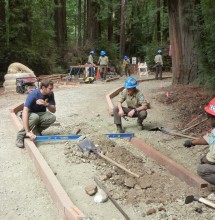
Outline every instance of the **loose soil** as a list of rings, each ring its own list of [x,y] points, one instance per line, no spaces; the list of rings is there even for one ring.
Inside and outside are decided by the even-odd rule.
[[[77,141],[61,142],[42,142],[36,145],[75,205],[85,214],[95,220],[124,219],[121,214],[110,201],[103,203],[94,203],[94,197],[86,194],[85,187],[94,184],[93,176],[96,176],[109,191],[112,196],[132,220],[149,219],[211,219],[215,216],[213,210],[203,204],[195,202],[185,205],[184,200],[187,195],[197,194],[206,197],[210,194],[210,200],[215,198],[210,189],[197,189],[189,186],[171,174],[164,168],[135,148],[126,139],[109,139],[103,134],[110,133],[116,133],[116,128],[113,122],[113,118],[108,113],[108,107],[104,96],[114,89],[121,87],[126,79],[122,76],[119,80],[108,83],[98,80],[92,84],[81,84],[77,86],[56,86],[55,93],[57,108],[56,117],[61,126],[52,126],[43,133],[44,135],[65,134],[72,134],[80,128],[81,134],[93,141],[98,150],[136,174],[140,175],[140,179],[133,177],[91,152],[81,152],[77,145]],[[139,87],[152,107],[148,111],[148,116],[144,123],[144,131],[137,131],[136,120],[129,117],[129,121],[122,120],[125,131],[135,133],[136,137],[143,139],[144,141],[194,173],[201,157],[208,151],[207,146],[198,146],[188,149],[183,147],[184,139],[166,135],[158,131],[148,131],[152,128],[160,127],[179,132],[193,119],[202,114],[196,122],[201,121],[205,117],[203,108],[211,98],[204,90],[191,86],[179,86],[173,89],[170,80],[142,82]],[[9,118],[8,107],[24,100],[26,96],[13,93],[0,93],[0,111],[2,118],[0,134],[5,145],[1,145],[2,157],[3,162],[0,166],[0,171],[3,175],[3,180],[0,184],[0,191],[2,195],[0,219],[62,219],[58,214],[56,208],[46,190],[25,150],[17,149],[14,145],[16,133],[13,132],[13,126]],[[189,135],[198,136],[202,135],[210,128],[207,122],[191,130]],[[117,104],[117,96],[112,103]]]

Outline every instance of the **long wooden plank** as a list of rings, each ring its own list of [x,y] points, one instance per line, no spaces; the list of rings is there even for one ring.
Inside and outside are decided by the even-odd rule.
[[[34,143],[35,142],[33,142],[26,138],[24,141],[25,148],[26,148],[37,169],[40,176],[44,183],[59,211],[64,218],[68,220],[78,220],[86,218],[86,216],[74,205],[65,191],[61,185],[51,169],[48,165],[46,161],[41,154]],[[17,129],[19,130],[23,127],[17,116],[16,115],[18,109],[19,111],[22,105],[23,107],[23,103],[22,103],[10,109],[10,115],[13,122]]]

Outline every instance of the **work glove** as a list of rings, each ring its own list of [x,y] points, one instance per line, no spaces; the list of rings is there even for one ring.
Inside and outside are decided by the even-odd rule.
[[[190,148],[191,147],[196,145],[192,143],[192,140],[186,140],[183,145],[184,145],[184,147]]]

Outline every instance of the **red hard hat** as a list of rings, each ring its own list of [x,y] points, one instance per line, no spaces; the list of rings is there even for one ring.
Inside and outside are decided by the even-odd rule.
[[[211,115],[215,116],[215,98],[213,98],[205,108],[204,108],[207,113]]]

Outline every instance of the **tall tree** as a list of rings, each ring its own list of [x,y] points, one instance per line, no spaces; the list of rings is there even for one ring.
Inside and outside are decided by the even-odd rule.
[[[198,70],[198,63],[196,50],[195,45],[197,35],[195,27],[196,25],[194,19],[193,21],[195,10],[196,0],[186,1],[188,0],[180,0],[176,1],[168,0],[169,20],[169,24],[170,40],[172,48],[172,55],[173,77],[173,84],[188,84],[194,80],[197,76]]]
[[[120,27],[120,55],[119,53],[120,57],[120,58],[124,55],[125,51],[125,16],[126,4],[126,0],[121,0],[121,12]]]
[[[81,46],[82,42],[82,31],[81,33],[82,19],[81,20],[82,17],[82,9],[81,11],[82,5],[82,1],[80,0],[78,0],[78,45]]]
[[[55,17],[55,22],[56,38],[57,46],[60,47],[64,45],[67,39],[67,34],[66,17],[66,0],[54,0],[55,6],[55,14],[54,19]]]

